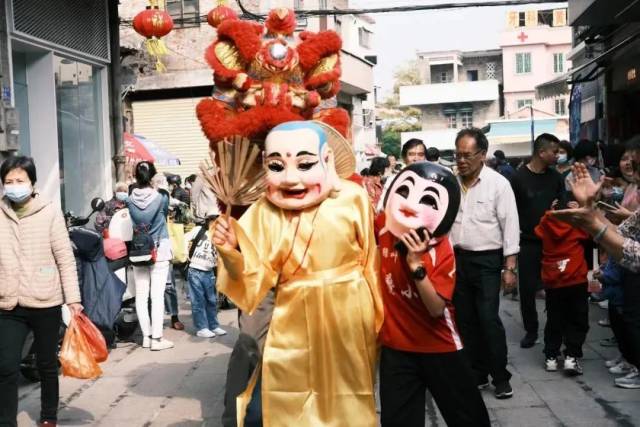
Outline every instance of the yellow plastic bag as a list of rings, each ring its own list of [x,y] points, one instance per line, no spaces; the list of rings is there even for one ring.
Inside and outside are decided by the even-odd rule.
[[[92,379],[100,376],[102,371],[95,359],[94,354],[80,328],[79,322],[73,316],[64,337],[59,357],[62,368],[63,375],[75,378],[84,379]]]
[[[187,261],[188,255],[186,250],[185,239],[185,233],[184,224],[176,223],[169,221],[168,224],[168,228],[169,236],[171,241],[173,256],[172,263],[177,264],[182,264]]]

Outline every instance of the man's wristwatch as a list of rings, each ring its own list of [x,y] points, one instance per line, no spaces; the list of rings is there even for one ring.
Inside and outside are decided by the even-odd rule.
[[[422,280],[426,277],[427,273],[425,268],[423,267],[425,266],[420,266],[411,272],[413,280],[417,281],[421,281]]]
[[[501,274],[503,274],[506,272],[510,272],[515,275],[519,274],[517,268],[513,267],[503,267],[502,271],[501,269]]]

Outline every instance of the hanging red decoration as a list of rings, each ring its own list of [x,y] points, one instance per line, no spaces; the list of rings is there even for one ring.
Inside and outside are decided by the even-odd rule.
[[[226,5],[226,1],[222,0],[219,0],[217,6],[209,12],[207,16],[207,20],[208,24],[215,28],[216,28],[223,22],[227,20],[234,20],[238,19],[237,13],[231,8]]]
[[[160,39],[170,33],[174,25],[171,16],[165,11],[158,8],[155,1],[152,0],[145,10],[137,14],[133,20],[133,27],[136,32],[146,38],[145,45],[147,50],[150,55],[156,58],[156,68],[162,72],[165,68],[161,61],[161,57],[167,54],[167,49],[165,43]]]

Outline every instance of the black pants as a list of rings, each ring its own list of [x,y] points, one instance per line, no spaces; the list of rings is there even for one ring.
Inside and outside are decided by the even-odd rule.
[[[17,307],[10,311],[0,310],[0,426],[17,426],[18,394],[18,386],[19,372],[23,346],[27,335],[30,330],[34,332],[34,342],[38,369],[41,377],[41,421],[56,421],[59,398],[58,369],[57,349],[59,338],[59,331],[61,320],[61,307],[57,306],[52,308],[36,309]]]
[[[539,326],[536,305],[536,293],[542,289],[541,273],[542,251],[542,247],[541,242],[522,240],[520,247],[520,252],[518,256],[519,280],[519,289],[520,307],[524,328],[527,333],[537,335]]]
[[[565,346],[564,355],[579,358],[583,356],[582,348],[589,328],[588,288],[586,283],[577,285],[553,289],[545,289],[547,320],[544,331],[545,353],[546,357],[559,357],[563,342]]]
[[[640,274],[626,271],[624,276],[623,289],[624,302],[623,309],[623,318],[625,331],[626,341],[628,345],[628,362],[637,367],[640,367]]]
[[[430,392],[448,426],[489,426],[490,422],[485,404],[477,387],[468,361],[461,351],[429,354],[399,351],[383,346],[381,355],[380,370],[381,427],[425,427],[425,417],[426,389]]]
[[[456,311],[457,321],[466,351],[470,359],[472,367],[477,379],[485,380],[490,373],[495,384],[510,380],[511,375],[506,368],[507,362],[507,348],[505,331],[499,315],[502,260],[502,251],[469,252],[456,250],[456,256],[457,273],[455,291],[453,301]]]
[[[221,424],[225,427],[237,427],[237,413],[236,400],[239,395],[246,390],[254,370],[260,361],[264,345],[269,328],[275,301],[275,291],[270,291],[251,316],[244,313],[239,313],[239,319],[240,335],[232,351],[228,364],[224,401],[225,405]],[[256,405],[252,397],[252,403],[248,409],[246,424],[253,427],[261,425],[261,405]]]
[[[618,305],[614,305],[609,301],[608,311],[609,313],[610,324],[613,334],[617,341],[619,350],[622,356],[627,362],[631,363],[629,358],[631,357],[629,348],[630,348],[626,331],[623,314],[623,307]]]

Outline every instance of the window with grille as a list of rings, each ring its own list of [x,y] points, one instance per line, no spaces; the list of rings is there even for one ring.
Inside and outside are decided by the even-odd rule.
[[[554,73],[563,73],[564,71],[564,54],[562,53],[555,53],[553,56],[553,67]]]
[[[531,53],[527,52],[528,53],[516,53],[516,73],[519,74],[531,73],[532,68],[531,57]]]
[[[199,0],[166,0],[166,9],[167,11],[174,21],[175,28],[196,27],[200,25]]]
[[[521,27],[525,27],[526,25],[526,16],[525,12],[519,12],[518,15],[518,26]]]
[[[468,128],[473,127],[473,112],[471,111],[463,111],[461,112],[460,113],[460,118],[461,124],[463,128]]]
[[[490,62],[486,64],[486,79],[490,80],[491,79],[496,79],[496,63],[492,62]]]
[[[532,106],[533,102],[533,100],[531,99],[520,99],[518,100],[517,101],[517,109],[520,109],[527,106]]]
[[[566,115],[566,100],[564,99],[556,99],[555,102],[555,113],[558,115]]]
[[[453,113],[445,113],[445,119],[447,124],[447,128],[452,129],[456,129],[457,127],[457,118],[456,113],[452,112]]]
[[[446,72],[441,72],[440,79],[441,83],[447,83],[449,82],[448,73]]]

